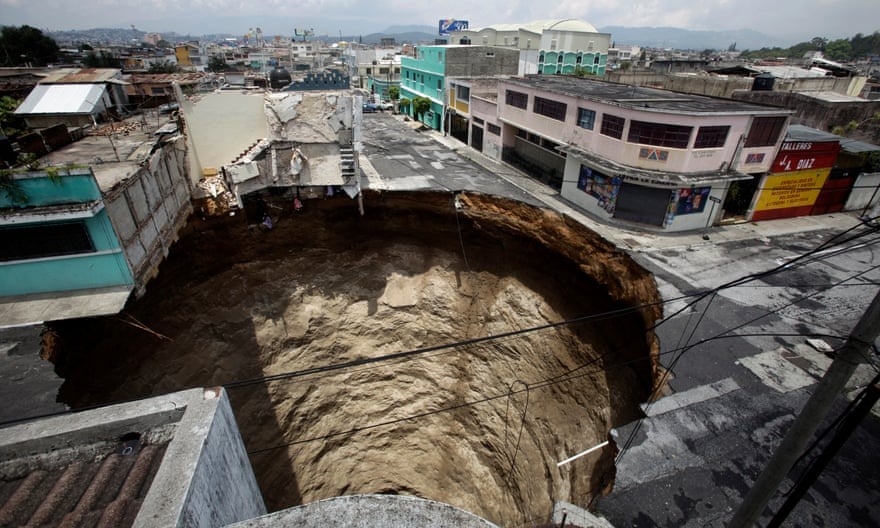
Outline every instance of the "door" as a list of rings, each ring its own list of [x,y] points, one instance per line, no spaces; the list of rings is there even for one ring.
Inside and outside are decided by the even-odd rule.
[[[641,186],[623,182],[620,188],[614,211],[614,217],[623,220],[643,224],[663,226],[671,198],[672,190]]]

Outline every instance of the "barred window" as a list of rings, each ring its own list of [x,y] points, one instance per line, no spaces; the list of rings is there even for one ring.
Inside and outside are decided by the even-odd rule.
[[[534,102],[533,112],[556,120],[565,121],[567,106],[565,103],[536,96]]]
[[[488,124],[487,125],[487,131],[492,134],[495,135],[500,135],[502,129],[498,126],[490,123]]]
[[[645,122],[633,120],[630,125],[628,137],[628,142],[635,143],[674,148],[687,148],[689,140],[693,127]]]
[[[602,121],[600,129],[600,133],[604,135],[618,139],[621,139],[625,123],[625,119],[611,114],[603,114]]]
[[[694,147],[695,149],[706,148],[716,148],[723,147],[726,141],[731,126],[705,126],[699,128],[695,141]]]
[[[528,99],[528,94],[511,90],[506,90],[506,99],[505,97],[506,104],[519,108],[523,109],[527,109]]]
[[[592,110],[583,108],[578,108],[578,112],[577,123],[578,127],[590,130],[594,129],[595,118],[596,116],[596,112]]]

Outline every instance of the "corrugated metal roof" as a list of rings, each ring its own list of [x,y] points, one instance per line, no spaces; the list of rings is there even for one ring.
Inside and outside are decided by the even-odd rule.
[[[89,114],[95,111],[96,106],[101,100],[106,90],[105,84],[56,84],[46,85],[40,84],[35,87],[15,113],[19,115],[46,114]]]

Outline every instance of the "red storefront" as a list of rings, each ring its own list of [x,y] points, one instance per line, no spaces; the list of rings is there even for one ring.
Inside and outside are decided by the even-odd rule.
[[[837,138],[817,131],[806,136],[797,138],[789,131],[787,138],[783,143],[769,174],[763,177],[759,187],[752,217],[754,221],[820,214],[838,205],[841,209],[846,199],[846,194],[841,194],[841,182],[829,177],[841,148]]]

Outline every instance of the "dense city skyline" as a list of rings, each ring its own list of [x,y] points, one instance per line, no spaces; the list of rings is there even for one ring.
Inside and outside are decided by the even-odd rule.
[[[432,3],[426,11],[395,0],[308,0],[302,4],[279,0],[265,0],[246,2],[239,0],[201,0],[178,2],[166,0],[86,0],[76,3],[63,0],[0,0],[3,25],[28,25],[52,31],[106,27],[135,27],[139,30],[188,34],[226,33],[239,34],[259,25],[266,34],[292,34],[294,28],[314,28],[317,34],[368,34],[395,25],[425,25],[436,27],[440,18],[468,19],[472,28],[501,23],[523,23],[535,20],[575,18],[586,21],[598,28],[610,26],[641,27],[673,27],[694,30],[726,30],[749,29],[782,38],[805,41],[812,37],[845,38],[860,33],[872,33],[878,29],[876,0],[782,0],[770,3],[760,0],[710,0],[697,4],[689,0],[653,0],[628,4],[607,0],[592,1],[574,0],[549,10],[540,4],[518,0],[490,0],[477,3],[444,0]]]

